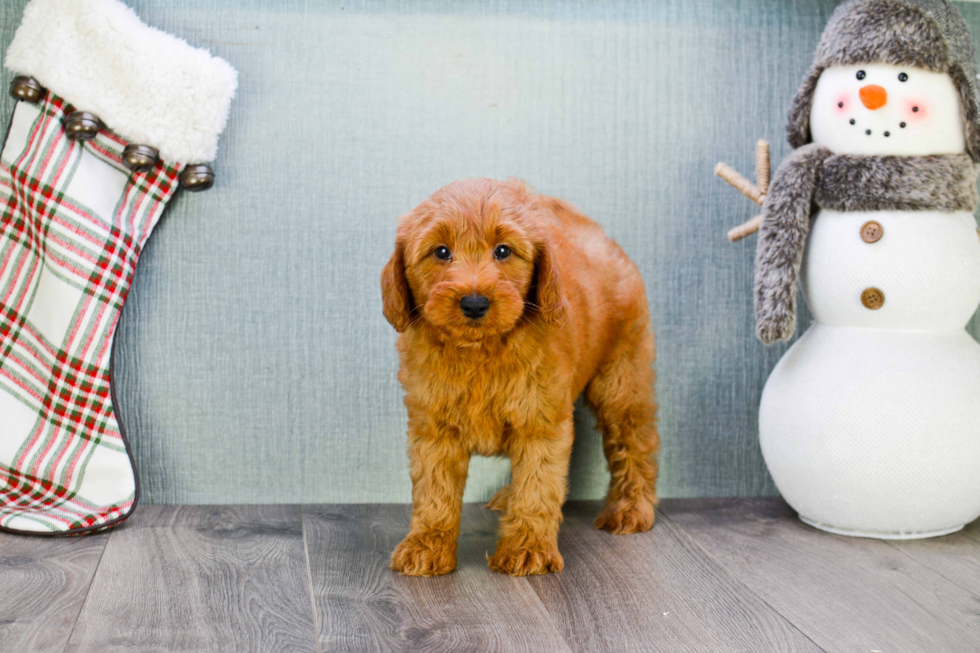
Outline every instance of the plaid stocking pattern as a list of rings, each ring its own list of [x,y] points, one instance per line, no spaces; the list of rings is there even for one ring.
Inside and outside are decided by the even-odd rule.
[[[147,173],[130,172],[120,161],[127,142],[104,128],[93,141],[75,141],[67,138],[61,120],[75,108],[50,91],[39,104],[17,103],[0,158],[0,435],[0,529],[45,534],[85,531],[113,525],[128,516],[137,503],[137,481],[129,449],[113,408],[109,367],[114,333],[142,249],[178,185],[179,166],[160,162]]]

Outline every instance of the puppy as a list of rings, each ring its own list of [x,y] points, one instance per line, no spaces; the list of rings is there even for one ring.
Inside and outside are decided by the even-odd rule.
[[[400,373],[408,414],[408,448],[413,489],[413,509],[409,533],[392,554],[391,568],[406,575],[425,576],[446,574],[455,568],[462,499],[471,454],[510,457],[513,481],[494,496],[488,507],[502,511],[496,550],[489,562],[491,569],[516,576],[561,571],[564,562],[556,544],[573,440],[573,405],[583,391],[598,420],[611,476],[607,500],[594,525],[613,533],[636,533],[653,527],[659,439],[655,424],[653,356],[655,351],[643,281],[636,267],[598,225],[564,201],[531,193],[522,182],[469,179],[447,185],[399,220],[395,249],[381,277],[384,315],[399,333]]]

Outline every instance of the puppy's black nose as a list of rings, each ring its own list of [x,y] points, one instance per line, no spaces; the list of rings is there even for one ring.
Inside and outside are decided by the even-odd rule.
[[[472,294],[461,299],[460,303],[460,307],[463,313],[467,318],[474,319],[478,319],[484,316],[488,310],[490,305],[489,299],[481,295]]]

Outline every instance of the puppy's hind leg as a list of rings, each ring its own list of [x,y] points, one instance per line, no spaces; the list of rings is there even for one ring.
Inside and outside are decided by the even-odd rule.
[[[596,528],[619,534],[642,532],[651,529],[655,520],[656,486],[658,470],[656,456],[659,450],[659,436],[656,425],[656,410],[653,369],[654,345],[649,324],[641,322],[630,336],[622,339],[610,358],[591,380],[586,390],[586,398],[596,415],[599,428],[603,434],[603,446],[611,476],[610,486],[604,509],[595,520]]]
[[[495,511],[502,512],[506,511],[511,491],[511,485],[507,485],[497,491],[487,504],[485,507],[490,510]]]

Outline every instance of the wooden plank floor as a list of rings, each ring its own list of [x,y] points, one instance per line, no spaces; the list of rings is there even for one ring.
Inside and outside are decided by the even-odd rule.
[[[142,507],[128,523],[108,533],[77,538],[43,539],[0,534],[0,651],[140,651],[523,651],[902,652],[980,651],[980,521],[954,536],[926,541],[886,542],[825,534],[803,525],[779,499],[664,500],[653,532],[634,536],[612,536],[591,527],[599,502],[568,504],[559,543],[566,562],[563,573],[525,579],[491,573],[485,558],[494,548],[496,515],[476,505],[465,506],[456,573],[426,580],[401,577],[386,568],[389,553],[408,529],[409,507],[400,505]]]

